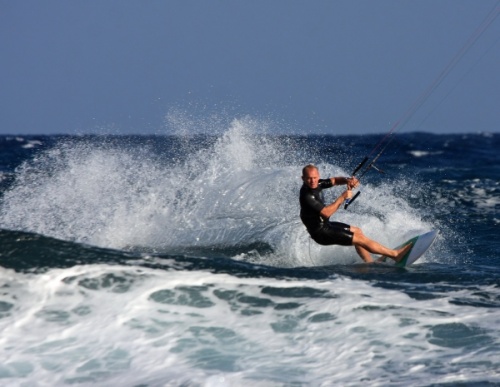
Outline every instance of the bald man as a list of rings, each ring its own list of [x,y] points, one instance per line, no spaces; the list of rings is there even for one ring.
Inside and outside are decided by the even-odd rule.
[[[398,250],[390,249],[365,236],[360,228],[343,223],[329,221],[330,217],[335,213],[345,200],[351,197],[351,190],[360,184],[356,178],[336,177],[321,180],[318,168],[310,163],[304,167],[302,171],[303,186],[301,188],[300,193],[301,219],[312,239],[320,245],[331,245],[354,246],[358,254],[365,262],[370,263],[374,261],[371,254],[379,254],[390,258],[397,262],[401,260],[412,246],[408,245]],[[320,191],[337,185],[346,185],[347,189],[333,202],[325,205]]]

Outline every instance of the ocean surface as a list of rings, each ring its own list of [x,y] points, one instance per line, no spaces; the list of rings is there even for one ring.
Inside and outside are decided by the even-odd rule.
[[[268,136],[256,121],[241,119],[216,135],[126,136],[0,136],[0,386],[492,386],[500,384],[500,134],[480,133],[449,135],[398,133],[377,164],[386,174],[370,171],[362,178],[361,195],[347,210],[340,209],[332,218],[361,227],[366,235],[388,246],[395,246],[416,235],[434,229],[440,232],[435,244],[418,262],[407,268],[362,263],[352,247],[320,247],[311,241],[299,219],[298,193],[302,166],[311,162],[319,166],[322,177],[348,175],[383,135],[347,136]],[[343,190],[339,186],[327,191],[326,200],[334,200]]]

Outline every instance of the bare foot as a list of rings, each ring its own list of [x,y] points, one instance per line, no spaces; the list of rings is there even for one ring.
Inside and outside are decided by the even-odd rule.
[[[400,262],[411,249],[412,248],[412,244],[411,243],[398,250],[398,251],[397,257],[393,259],[397,262]]]

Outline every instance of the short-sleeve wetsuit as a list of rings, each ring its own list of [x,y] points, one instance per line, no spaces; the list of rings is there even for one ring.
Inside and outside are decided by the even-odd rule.
[[[301,208],[300,215],[302,221],[313,240],[322,245],[331,245],[335,244],[347,246],[352,245],[353,234],[350,230],[350,225],[339,222],[331,222],[321,217],[320,212],[325,206],[321,193],[322,189],[331,188],[333,185],[330,179],[320,179],[317,188],[312,189],[304,183],[300,191],[300,204]]]

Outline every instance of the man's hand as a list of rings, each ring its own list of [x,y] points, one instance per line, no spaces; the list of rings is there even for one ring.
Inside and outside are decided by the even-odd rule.
[[[357,178],[353,177],[347,179],[347,186],[348,190],[352,190],[352,189],[357,187],[359,184],[359,180]]]

